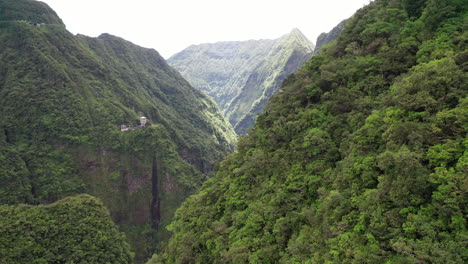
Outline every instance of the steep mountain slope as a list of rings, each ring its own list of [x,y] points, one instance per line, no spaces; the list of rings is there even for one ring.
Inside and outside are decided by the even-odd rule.
[[[78,195],[80,196],[66,198],[50,205],[29,206],[24,204],[13,206],[0,205],[0,258],[2,263],[28,264],[33,263],[132,263],[132,256],[129,245],[110,218],[109,213],[102,203],[89,195]]]
[[[340,22],[340,23],[327,33],[321,33],[317,38],[315,47],[314,52],[314,54],[318,54],[323,46],[328,44],[338,39],[338,38],[342,32],[348,20],[344,20]]]
[[[237,42],[221,42],[210,44],[193,45],[168,59],[169,64],[179,71],[194,87],[212,96],[219,105],[226,117],[230,121],[237,133],[244,134],[253,124],[257,115],[262,109],[267,100],[276,92],[286,76],[294,72],[311,57],[314,46],[297,28],[277,40],[253,40]]]
[[[468,99],[467,95],[468,79],[468,2],[459,0],[376,0],[356,13],[350,20],[338,40],[324,49],[295,74],[286,79],[280,93],[272,97],[249,134],[241,138],[237,152],[231,155],[221,164],[216,176],[205,183],[201,189],[178,209],[175,221],[169,227],[174,233],[165,251],[156,254],[150,263],[466,263],[468,259],[467,227],[468,203]]]
[[[33,204],[53,202],[68,195],[85,192],[99,197],[109,209],[112,217],[127,234],[140,261],[152,241],[158,241],[168,235],[163,226],[171,220],[175,208],[211,174],[213,166],[232,150],[236,135],[231,126],[222,116],[213,100],[193,88],[153,50],[139,47],[120,38],[105,34],[97,38],[74,36],[68,32],[54,12],[43,3],[29,0],[0,0],[0,152],[0,204],[14,204],[24,202]],[[141,115],[148,120],[145,128],[138,127]],[[120,132],[122,124],[138,129]]]

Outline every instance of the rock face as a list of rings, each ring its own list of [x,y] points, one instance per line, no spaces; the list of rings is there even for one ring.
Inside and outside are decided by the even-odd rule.
[[[47,204],[74,194],[89,193],[101,199],[115,221],[126,234],[139,262],[145,259],[149,246],[169,236],[165,227],[171,220],[174,212],[184,198],[195,191],[212,173],[212,167],[234,148],[236,135],[230,124],[225,120],[214,101],[206,95],[195,89],[154,50],[140,47],[116,36],[104,34],[97,38],[75,36],[68,32],[58,16],[45,3],[29,0],[0,0],[0,204]],[[139,127],[142,115],[147,117],[146,128]],[[121,132],[121,125],[138,128]]]
[[[339,37],[343,30],[348,20],[344,20],[341,22],[330,31],[327,33],[321,33],[318,37],[316,41],[316,45],[315,47],[314,54],[318,54],[323,46],[330,43],[334,41]]]
[[[169,64],[179,71],[194,87],[213,97],[220,107],[226,117],[234,127],[237,133],[242,134],[253,125],[257,114],[262,110],[265,103],[278,89],[284,79],[305,63],[312,55],[314,46],[297,28],[287,34],[275,40],[254,40],[234,42],[224,42],[196,45],[191,46],[168,59]]]

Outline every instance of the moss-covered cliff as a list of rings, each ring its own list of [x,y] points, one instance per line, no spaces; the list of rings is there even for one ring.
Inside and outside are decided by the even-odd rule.
[[[243,134],[254,124],[257,114],[261,112],[264,105],[273,94],[277,92],[283,80],[290,74],[294,72],[306,62],[312,55],[314,46],[297,28],[287,34],[275,40],[254,40],[234,42],[221,42],[209,44],[193,45],[169,58],[168,62],[176,69],[196,88],[212,96],[219,105],[226,117],[230,121],[237,133]]]
[[[87,192],[99,197],[110,210],[111,216],[127,234],[137,255],[137,260],[141,261],[153,243],[164,239],[167,234],[164,227],[171,219],[175,209],[187,195],[195,191],[212,173],[213,166],[233,149],[236,135],[229,123],[225,121],[214,102],[209,98],[190,86],[177,71],[173,70],[155,50],[142,48],[115,36],[104,34],[97,38],[71,35],[54,12],[43,3],[30,0],[0,0],[0,204],[28,203],[32,204],[49,203],[73,194]],[[121,132],[121,124],[138,128],[141,115],[148,119],[147,127]]]
[[[341,22],[328,32],[326,34],[325,32],[320,34],[317,38],[315,45],[314,54],[318,54],[320,51],[322,47],[338,39],[338,38],[342,32],[346,24],[347,20],[346,20],[341,21]]]

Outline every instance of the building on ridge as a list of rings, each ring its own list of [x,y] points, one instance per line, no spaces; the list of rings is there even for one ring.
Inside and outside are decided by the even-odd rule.
[[[143,116],[141,117],[140,118],[140,127],[145,127],[147,120],[147,118]]]

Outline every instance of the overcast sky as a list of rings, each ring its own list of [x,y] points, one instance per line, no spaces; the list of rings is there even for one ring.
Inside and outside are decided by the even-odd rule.
[[[275,39],[289,32],[294,28],[299,28],[313,43],[321,32],[327,32],[344,19],[349,17],[358,9],[369,3],[369,0],[222,0],[41,0],[47,3],[55,10],[65,23],[69,31],[95,37],[103,33],[109,33],[123,38],[141,46],[156,49],[163,57],[167,58],[189,46],[195,44],[223,41],[238,41],[252,39]]]

